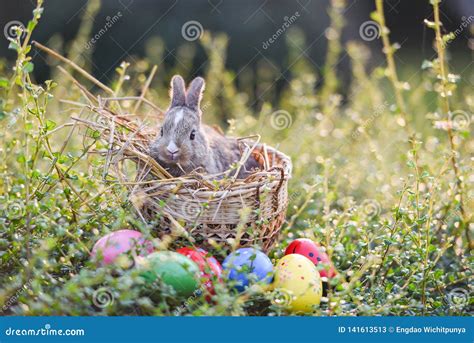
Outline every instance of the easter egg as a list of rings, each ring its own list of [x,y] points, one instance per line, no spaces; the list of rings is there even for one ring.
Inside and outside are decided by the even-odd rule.
[[[302,255],[306,257],[314,263],[317,267],[321,277],[326,277],[331,278],[336,275],[336,271],[324,249],[311,240],[309,239],[302,238],[292,241],[285,251],[285,255],[294,254],[298,254]]]
[[[187,257],[193,261],[197,264],[200,270],[201,274],[201,278],[203,282],[204,287],[210,292],[208,293],[214,294],[214,287],[212,281],[214,277],[219,281],[221,281],[222,267],[218,261],[205,250],[200,248],[183,247],[177,250],[177,252]]]
[[[245,290],[245,288],[256,282],[263,282],[269,284],[272,279],[273,266],[270,259],[262,252],[254,248],[240,248],[235,251],[226,257],[223,263],[224,269],[228,271],[228,279],[236,282],[235,288],[240,292]]]
[[[108,265],[116,261],[119,255],[133,251],[135,251],[137,255],[141,255],[143,256],[149,253],[153,252],[153,246],[151,242],[144,239],[142,233],[134,230],[119,230],[110,233],[104,236],[97,241],[94,246],[91,253],[92,258],[97,260],[102,265]]]
[[[174,289],[178,296],[182,296],[184,297],[192,295],[199,285],[199,268],[197,264],[183,255],[176,252],[164,251],[152,253],[140,261],[141,267],[145,271],[141,274],[149,284],[159,279],[160,281]]]
[[[284,305],[294,312],[311,312],[314,306],[319,305],[322,295],[322,283],[321,278],[315,266],[310,260],[299,254],[289,254],[280,259],[275,268],[275,274],[273,286],[276,292],[283,296],[285,300]]]

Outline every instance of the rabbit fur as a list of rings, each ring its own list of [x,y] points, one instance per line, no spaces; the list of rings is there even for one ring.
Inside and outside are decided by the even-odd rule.
[[[205,86],[204,78],[197,77],[192,81],[186,92],[183,78],[177,74],[172,78],[170,93],[171,101],[160,130],[155,140],[150,144],[150,155],[174,177],[178,177],[195,171],[211,174],[221,173],[229,169],[231,165],[241,159],[241,150],[238,141],[234,138],[226,137],[210,126],[201,123],[202,113],[200,104]],[[257,169],[259,165],[252,154],[239,172],[238,178],[245,178],[253,169]]]

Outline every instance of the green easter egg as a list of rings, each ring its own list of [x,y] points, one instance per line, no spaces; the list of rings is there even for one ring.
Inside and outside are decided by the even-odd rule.
[[[142,274],[146,281],[150,283],[154,282],[159,278],[162,282],[172,287],[179,296],[190,296],[199,287],[199,268],[196,263],[183,255],[175,252],[165,251],[163,252],[155,252],[147,256],[143,266],[146,270]]]

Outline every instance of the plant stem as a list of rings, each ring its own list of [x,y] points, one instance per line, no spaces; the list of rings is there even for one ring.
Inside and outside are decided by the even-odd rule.
[[[401,92],[401,88],[396,69],[396,66],[394,58],[394,51],[392,46],[391,46],[388,34],[390,32],[386,25],[384,13],[383,0],[376,0],[376,9],[378,18],[378,22],[380,26],[380,35],[382,39],[383,46],[383,50],[386,56],[388,72],[387,76],[391,82],[393,86],[397,105],[402,116],[404,122],[402,126],[408,126],[408,121],[405,101]],[[412,136],[412,133],[409,134]]]
[[[327,99],[336,92],[338,87],[337,68],[338,61],[342,48],[340,38],[341,40],[341,32],[345,24],[342,12],[346,4],[344,0],[332,0],[328,12],[331,19],[331,23],[329,29],[330,35],[328,35],[328,46],[323,73],[324,77],[324,84],[321,93],[321,99]],[[323,113],[327,113],[324,110]]]
[[[397,230],[397,227],[399,223],[400,215],[400,210],[403,198],[407,188],[405,184],[401,193],[398,201],[397,210],[395,214],[395,219],[393,224],[391,228],[390,229],[390,234],[389,239],[392,240]],[[390,249],[392,245],[391,244],[391,243],[386,245],[386,247],[381,259],[380,263],[376,270],[373,274],[375,279],[375,277],[379,278],[381,269],[382,269],[386,258]],[[374,284],[375,280],[373,278],[371,282],[371,288]]]
[[[433,1],[432,4],[434,12],[434,24],[436,48],[438,55],[438,61],[441,79],[442,90],[441,101],[442,110],[447,116],[447,131],[451,152],[451,163],[455,175],[457,192],[459,195],[459,209],[461,214],[462,224],[465,228],[465,233],[469,248],[472,247],[469,231],[469,226],[465,219],[466,218],[464,209],[463,198],[463,186],[458,167],[456,157],[456,150],[454,140],[454,135],[452,129],[452,123],[450,115],[450,106],[447,92],[448,84],[447,74],[448,72],[445,63],[445,45],[443,44],[443,40],[441,32],[441,26],[439,10],[439,1]]]

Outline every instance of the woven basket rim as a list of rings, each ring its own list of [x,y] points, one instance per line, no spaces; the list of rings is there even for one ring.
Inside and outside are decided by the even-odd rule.
[[[279,163],[268,170],[260,170],[252,174],[245,179],[237,179],[235,183],[230,184],[225,190],[218,189],[200,188],[193,190],[193,197],[207,192],[211,192],[215,196],[225,193],[240,191],[250,191],[256,188],[277,182],[286,181],[291,178],[292,170],[292,163],[290,157],[277,149],[264,143],[258,143],[255,148],[256,150],[265,148],[270,156],[272,154],[279,159]],[[184,176],[165,179],[158,179],[150,181],[147,188],[149,189],[154,186],[159,187],[161,191],[172,190],[177,194],[180,194],[180,189],[185,189],[194,185],[202,184],[202,175],[184,175]],[[212,175],[208,175],[208,178],[212,178]]]
[[[259,153],[263,151],[266,156],[264,165],[268,170],[256,171],[243,180],[235,180],[231,179],[219,188],[213,188],[212,183],[196,178],[191,175],[172,179],[161,179],[153,180],[145,185],[136,185],[135,190],[145,192],[148,199],[157,205],[147,206],[152,215],[159,213],[164,214],[166,218],[172,217],[178,221],[183,220],[194,228],[197,223],[207,225],[238,225],[243,219],[240,210],[247,208],[252,210],[247,216],[246,222],[251,225],[257,221],[268,220],[272,222],[287,210],[288,198],[287,189],[288,181],[291,177],[292,167],[291,158],[275,148],[262,143],[254,146]]]

